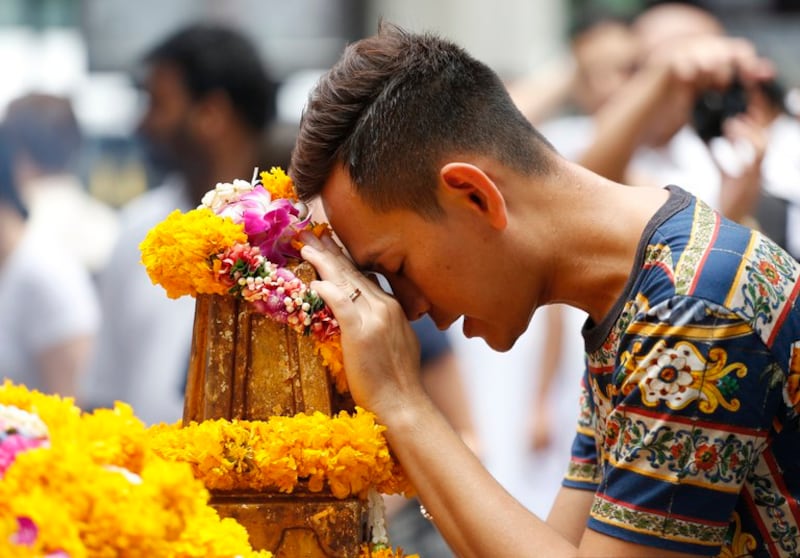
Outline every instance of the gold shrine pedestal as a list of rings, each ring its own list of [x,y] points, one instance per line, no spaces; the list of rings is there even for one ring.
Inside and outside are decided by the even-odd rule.
[[[199,295],[196,303],[192,348],[185,399],[184,424],[211,419],[265,420],[274,415],[292,416],[297,413],[320,411],[329,415],[351,405],[333,391],[327,372],[315,352],[312,340],[251,310],[247,303],[231,296]],[[357,558],[361,544],[367,540],[367,503],[357,498],[337,499],[328,491],[312,493],[302,486],[291,495],[275,492],[212,491],[211,504],[221,516],[235,518],[248,530],[253,548],[269,550],[278,558]],[[293,271],[306,283],[314,278],[314,270],[305,262]]]

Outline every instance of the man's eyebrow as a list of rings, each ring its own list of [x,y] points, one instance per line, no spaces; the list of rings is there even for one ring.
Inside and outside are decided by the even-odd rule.
[[[335,237],[337,243],[344,254],[354,265],[359,271],[369,271],[374,266],[378,256],[378,253],[374,251],[368,253],[361,259],[356,257],[354,253],[347,248],[340,238]]]

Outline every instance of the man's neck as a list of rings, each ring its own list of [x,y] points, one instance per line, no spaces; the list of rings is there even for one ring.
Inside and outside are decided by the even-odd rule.
[[[559,226],[554,229],[562,231],[553,250],[553,276],[545,294],[548,302],[563,302],[584,310],[596,321],[602,320],[621,294],[628,280],[643,231],[660,206],[667,200],[668,193],[661,188],[627,186],[606,180],[579,167],[573,167],[573,171],[567,171],[560,177],[564,180],[561,190],[565,193],[558,203],[562,206],[550,210],[560,221],[574,224],[569,227]],[[608,211],[611,206],[615,211]]]

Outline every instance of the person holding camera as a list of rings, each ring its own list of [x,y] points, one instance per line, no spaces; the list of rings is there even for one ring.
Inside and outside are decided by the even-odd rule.
[[[676,3],[665,3],[647,9],[633,20],[632,28],[640,43],[643,57],[641,68],[596,115],[594,143],[599,150],[582,161],[585,165],[608,178],[636,185],[679,184],[731,219],[750,224],[761,194],[761,164],[765,153],[767,138],[763,125],[747,111],[741,87],[752,88],[774,79],[774,69],[769,61],[758,56],[752,43],[745,39],[726,36],[723,27],[712,14],[698,7]],[[703,110],[702,99],[715,95],[729,112]]]

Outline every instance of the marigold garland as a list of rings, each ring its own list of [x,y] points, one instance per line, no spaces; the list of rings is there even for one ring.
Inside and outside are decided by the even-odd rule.
[[[308,231],[318,236],[331,233],[326,225],[312,223],[305,207],[297,201],[291,178],[279,168],[274,167],[268,172],[261,172],[261,182],[250,183],[240,180],[219,184],[205,195],[200,207],[185,213],[176,210],[152,229],[140,245],[143,263],[152,282],[162,286],[170,298],[203,294],[231,295],[247,301],[256,310],[302,334],[312,336],[316,351],[329,371],[337,392],[346,393],[347,385],[343,365],[338,324],[321,298],[285,265],[300,261],[299,250],[303,244],[298,237],[301,232]]]
[[[353,416],[343,411],[333,417],[317,412],[309,415],[301,413],[291,417],[274,416],[265,421],[209,420],[181,427],[162,425],[151,427],[151,444],[155,452],[167,460],[189,463],[197,478],[201,478],[209,489],[232,490],[236,489],[269,490],[291,493],[302,483],[310,491],[319,492],[327,485],[335,497],[344,498],[355,495],[365,499],[370,487],[387,494],[400,493],[410,495],[413,489],[397,463],[392,457],[383,433],[386,428],[377,423],[372,413],[357,408]]]
[[[387,547],[379,547],[370,548],[366,545],[362,547],[362,551],[359,558],[419,558],[417,554],[410,555],[404,554],[403,549],[394,549]]]
[[[268,421],[244,422],[211,421],[182,428],[164,425],[148,428],[133,415],[128,404],[83,414],[69,398],[43,394],[6,381],[0,388],[0,405],[28,413],[45,424],[49,445],[18,452],[0,478],[0,555],[24,558],[73,558],[126,555],[151,556],[271,558],[271,552],[252,550],[245,527],[230,518],[222,519],[208,503],[210,489],[227,475],[241,483],[256,467],[262,479],[282,479],[284,491],[291,492],[296,482],[316,463],[326,472],[311,472],[314,487],[328,481],[335,495],[363,494],[372,482],[393,493],[410,488],[390,460],[381,427],[371,414],[359,409],[352,418],[344,413],[337,416],[276,417]],[[414,558],[398,549],[364,543],[359,558]],[[275,464],[276,472],[269,472],[269,452],[285,452],[286,461]],[[294,462],[295,473],[287,472]],[[196,474],[206,466],[209,472]]]
[[[199,294],[225,294],[229,288],[219,281],[210,264],[210,257],[238,243],[243,244],[247,242],[247,236],[242,225],[218,216],[208,209],[199,209],[183,213],[177,209],[157,226],[157,234],[149,234],[141,244],[142,260],[153,282],[159,284],[166,290],[167,296],[174,299],[187,295],[195,296]]]

